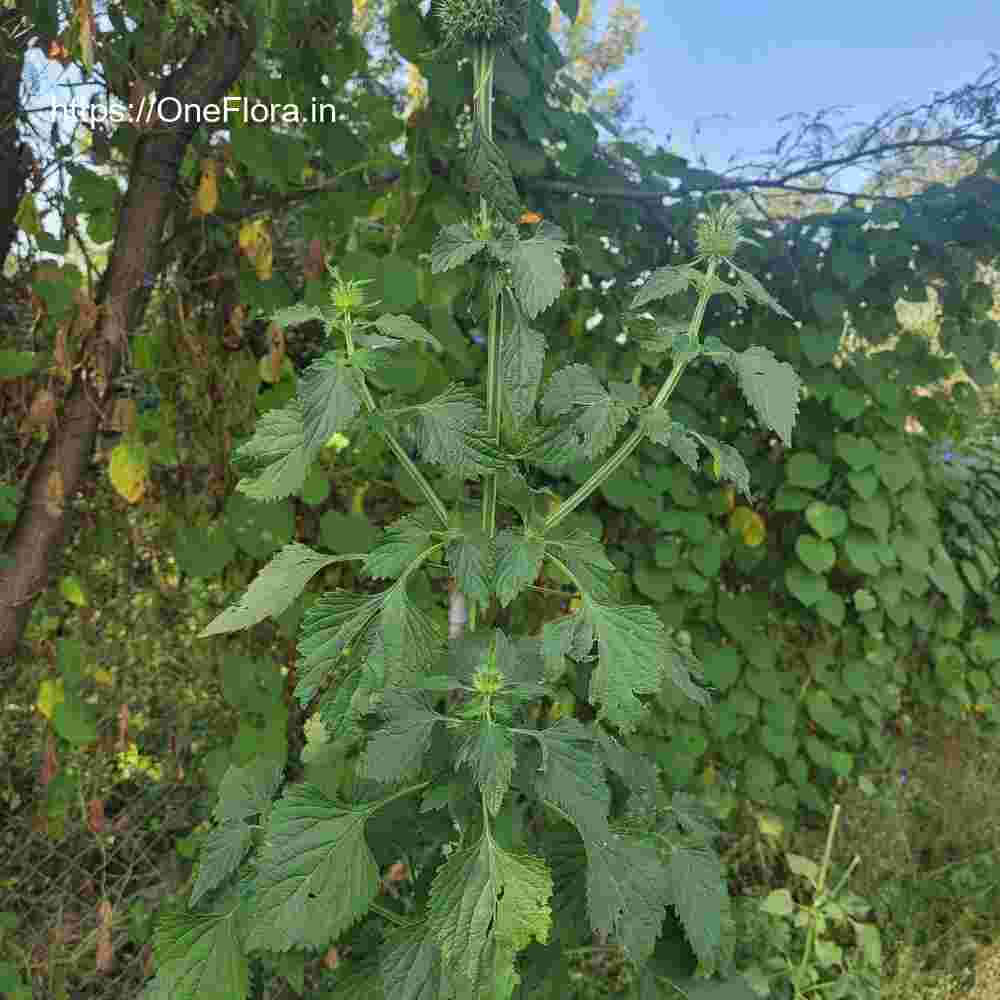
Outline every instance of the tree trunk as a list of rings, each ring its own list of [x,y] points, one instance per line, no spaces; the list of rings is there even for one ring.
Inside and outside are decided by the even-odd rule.
[[[181,162],[197,127],[198,116],[193,113],[174,124],[155,123],[149,133],[139,135],[133,155],[128,187],[121,208],[112,252],[98,291],[98,326],[90,338],[89,363],[74,377],[60,418],[27,482],[25,501],[5,551],[14,563],[0,571],[0,657],[13,657],[35,599],[47,586],[50,567],[65,532],[66,504],[74,496],[88,464],[103,411],[109,400],[111,378],[121,359],[129,332],[142,320],[153,278],[158,273],[162,232],[171,207]],[[176,97],[182,105],[210,106],[219,102],[244,69],[256,42],[253,24],[219,28],[205,37],[186,62],[157,89],[159,98]]]
[[[16,8],[0,7],[0,271],[15,239],[17,228],[14,220],[23,193],[30,162],[27,148],[19,142],[20,91],[28,33],[21,24],[22,16]]]

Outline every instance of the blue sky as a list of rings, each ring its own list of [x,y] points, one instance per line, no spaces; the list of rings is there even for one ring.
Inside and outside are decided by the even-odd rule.
[[[669,133],[678,154],[693,156],[692,133],[698,118],[726,114],[731,118],[706,121],[696,145],[712,169],[723,169],[732,153],[745,160],[774,143],[793,124],[781,125],[777,119],[790,112],[811,112],[834,105],[854,106],[842,116],[828,119],[839,134],[848,122],[869,122],[888,107],[924,103],[937,91],[948,91],[972,81],[989,66],[989,51],[1000,53],[1000,2],[996,0],[908,0],[842,0],[835,4],[820,4],[812,0],[699,0],[693,3],[668,3],[664,0],[629,0],[637,4],[648,27],[641,40],[641,50],[614,79],[635,84],[635,114],[653,129],[652,140],[666,146]],[[597,21],[610,4],[600,0]]]

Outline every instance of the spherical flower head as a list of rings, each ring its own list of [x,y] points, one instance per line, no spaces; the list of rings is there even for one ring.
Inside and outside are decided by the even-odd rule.
[[[696,224],[696,250],[699,257],[717,260],[731,258],[741,244],[749,242],[740,232],[740,221],[738,209],[731,203],[718,208],[709,210],[706,217]]]
[[[528,0],[436,0],[435,11],[443,31],[443,48],[448,49],[462,48],[467,46],[488,45],[498,48],[508,44],[519,36],[524,29]]]

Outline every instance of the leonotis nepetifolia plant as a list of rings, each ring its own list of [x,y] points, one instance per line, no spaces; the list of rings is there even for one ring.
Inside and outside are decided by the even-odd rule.
[[[526,228],[508,164],[492,137],[493,68],[497,50],[517,37],[523,4],[504,0],[445,0],[438,7],[446,45],[468,47],[474,66],[475,104],[466,170],[481,202],[473,219],[443,227],[428,256],[433,274],[465,266],[477,272],[489,336],[485,392],[455,384],[430,401],[402,406],[373,392],[367,377],[403,342],[435,343],[433,335],[408,316],[383,313],[372,321],[363,285],[336,274],[329,308],[295,306],[274,317],[283,326],[320,319],[332,347],[302,373],[294,400],[261,416],[253,437],[236,451],[242,494],[263,503],[295,494],[325,441],[364,422],[382,434],[427,501],[394,523],[370,553],[330,556],[296,543],[284,546],[235,603],[202,631],[205,637],[240,630],[286,610],[320,570],[335,562],[358,561],[364,577],[391,582],[375,594],[337,590],[322,595],[305,614],[299,634],[296,696],[304,707],[316,702],[325,740],[322,763],[337,780],[282,785],[282,766],[263,757],[226,775],[186,909],[162,917],[155,938],[157,973],[147,997],[245,998],[249,989],[248,952],[315,952],[368,925],[373,955],[335,995],[418,1000],[565,995],[569,988],[563,948],[597,939],[619,948],[639,995],[657,995],[657,977],[671,969],[692,997],[707,985],[661,958],[688,948],[706,974],[718,969],[728,900],[712,822],[692,797],[662,791],[656,765],[626,747],[650,700],[667,684],[706,708],[711,700],[689,647],[676,643],[652,607],[616,602],[610,563],[599,541],[566,520],[649,436],[698,472],[701,448],[711,457],[712,473],[749,494],[749,473],[737,450],[671,419],[668,403],[687,366],[700,357],[730,368],[759,419],[789,443],[801,385],[793,369],[759,346],[738,353],[700,332],[708,299],[716,293],[763,303],[788,316],[758,281],[732,261],[742,240],[731,205],[711,210],[698,225],[695,260],[655,271],[634,297],[634,310],[693,288],[698,300],[689,324],[659,323],[647,313],[635,316],[634,335],[671,361],[661,385],[651,397],[631,383],[604,384],[586,364],[564,366],[542,386],[545,339],[530,323],[562,293],[565,233],[544,220]],[[544,574],[573,583],[576,609],[545,623],[535,635],[510,635],[511,609]],[[633,428],[587,481],[561,503],[531,485],[529,468],[595,459],[612,449],[629,423]],[[444,561],[454,582],[448,628],[416,604],[408,586],[425,567]],[[401,841],[414,844],[413,883],[405,905],[380,893],[380,871]],[[568,677],[589,693],[575,714],[546,725],[533,709]],[[415,454],[464,481],[463,500],[449,510],[411,456]]]

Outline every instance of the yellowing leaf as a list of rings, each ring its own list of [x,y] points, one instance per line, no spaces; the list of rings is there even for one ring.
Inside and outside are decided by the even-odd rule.
[[[217,162],[211,158],[204,158],[201,164],[201,175],[198,189],[193,207],[197,209],[196,215],[207,215],[215,211],[218,203],[217,170]]]
[[[112,686],[114,682],[114,678],[110,671],[104,668],[99,668],[93,672],[93,678],[96,683],[104,687]]]
[[[129,503],[135,504],[141,500],[149,484],[149,456],[146,447],[138,441],[122,441],[112,450],[109,465],[109,477],[116,491]]]
[[[766,526],[761,516],[750,508],[743,506],[734,508],[729,519],[729,530],[740,534],[745,545],[749,547],[757,547],[765,540],[767,533]]]
[[[259,236],[264,225],[264,220],[260,219],[254,221],[244,223],[239,230],[238,240],[240,250],[250,256],[254,255]]]
[[[70,603],[80,607],[86,606],[89,602],[77,577],[73,576],[65,576],[60,580],[59,589],[61,596]]]
[[[371,484],[366,482],[358,486],[354,492],[352,502],[352,513],[360,515],[365,515],[364,502],[365,496]]]
[[[262,281],[270,280],[273,272],[273,245],[270,235],[262,229],[258,237],[254,262],[258,279]]]
[[[47,679],[40,682],[35,707],[45,718],[51,721],[56,705],[62,703],[65,699],[63,680],[61,678],[54,680]]]
[[[33,235],[41,235],[43,231],[33,194],[28,193],[21,199],[15,217],[15,223],[24,231]]]
[[[758,826],[760,833],[766,837],[776,839],[780,839],[784,833],[784,826],[780,818],[771,814],[763,813],[757,817]]]

